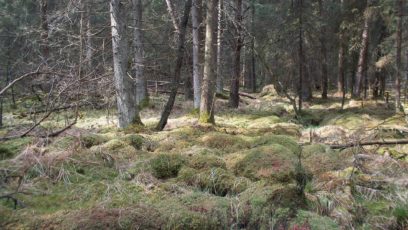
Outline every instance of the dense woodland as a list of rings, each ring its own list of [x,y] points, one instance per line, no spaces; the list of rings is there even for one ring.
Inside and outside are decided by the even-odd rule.
[[[0,0],[0,229],[280,229],[300,230],[319,229],[408,229],[408,38],[407,4],[405,0],[52,0]]]

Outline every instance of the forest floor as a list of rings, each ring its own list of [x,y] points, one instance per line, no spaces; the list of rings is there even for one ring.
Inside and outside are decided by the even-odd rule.
[[[332,150],[329,145],[357,143],[367,140],[408,139],[408,127],[404,115],[394,115],[394,110],[381,101],[365,101],[363,107],[361,102],[348,101],[342,111],[340,99],[332,98],[327,101],[317,99],[306,105],[301,119],[296,119],[288,101],[271,93],[254,94],[257,99],[242,98],[242,104],[238,110],[227,109],[227,100],[217,99],[216,126],[202,126],[197,124],[197,114],[191,111],[192,104],[179,99],[164,132],[152,131],[167,97],[151,97],[150,106],[141,111],[145,127],[133,127],[123,130],[115,129],[115,118],[105,110],[83,110],[76,125],[56,138],[38,139],[32,137],[0,142],[0,229],[325,229],[407,229],[408,216],[408,145],[381,146],[377,145]],[[5,127],[0,131],[0,135],[12,135],[27,128],[28,118],[19,112],[5,114]],[[56,129],[70,122],[62,113],[52,115],[50,121],[44,123],[36,131]]]

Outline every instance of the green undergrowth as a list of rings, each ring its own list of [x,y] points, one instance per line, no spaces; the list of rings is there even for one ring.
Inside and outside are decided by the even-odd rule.
[[[317,131],[323,128],[343,127],[348,137],[357,138],[355,130],[369,128],[364,138],[405,138],[405,125],[400,117],[391,115],[386,111],[378,112],[369,105],[362,110],[347,106],[341,113],[338,101],[317,101],[305,109],[301,116],[296,118],[286,99],[268,93],[252,103],[241,105],[240,109],[221,108],[216,117],[216,124],[207,126],[195,123],[189,107],[180,102],[176,103],[176,110],[165,131],[157,132],[152,129],[157,121],[157,109],[165,102],[165,98],[152,97],[149,106],[142,111],[142,117],[147,114],[152,116],[145,120],[149,125],[118,129],[111,122],[113,111],[82,111],[78,126],[58,137],[43,140],[31,138],[17,139],[0,143],[0,186],[10,193],[17,188],[20,176],[24,179],[20,193],[12,196],[18,200],[16,210],[14,200],[0,199],[0,229],[291,229],[404,229],[407,225],[407,210],[406,177],[408,173],[406,145],[388,146],[376,148],[352,148],[333,150],[328,144],[320,143],[330,139]],[[311,127],[315,127],[317,137],[309,143],[308,135]],[[48,124],[57,125],[59,120]]]

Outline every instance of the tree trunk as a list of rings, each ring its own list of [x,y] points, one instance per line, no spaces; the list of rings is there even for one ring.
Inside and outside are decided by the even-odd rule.
[[[298,49],[299,61],[299,76],[298,95],[298,111],[301,112],[302,110],[303,90],[304,67],[304,62],[303,43],[303,0],[299,0],[299,45]]]
[[[222,73],[222,66],[221,68],[222,62],[223,42],[223,33],[224,27],[223,29],[223,24],[224,0],[219,0],[218,9],[218,18],[217,39],[217,83],[216,85],[217,93],[222,93],[223,91],[224,85],[224,81]]]
[[[255,7],[254,0],[252,0],[251,3],[251,27],[252,31],[251,46],[251,90],[254,94],[256,92],[257,80],[256,68],[255,49]]]
[[[338,90],[338,94],[341,95],[345,94],[345,52],[344,35],[341,33],[339,38],[340,42],[339,46],[338,65],[338,79],[337,84]]]
[[[166,0],[167,8],[168,11],[171,17],[172,22],[176,32],[177,33],[179,34],[180,33],[180,29],[178,24],[179,24],[177,19],[176,12],[174,8],[173,4],[171,0]]]
[[[361,96],[361,91],[363,88],[363,81],[365,78],[367,73],[367,69],[369,41],[369,25],[370,21],[369,8],[369,1],[367,1],[366,14],[365,12],[364,26],[362,34],[362,38],[360,52],[358,61],[358,65],[355,80],[355,84],[353,88],[353,98],[360,98]]]
[[[214,123],[214,96],[216,80],[216,54],[217,48],[216,44],[217,26],[217,10],[218,0],[208,0],[207,3],[206,30],[205,49],[204,68],[204,72],[202,90],[201,96],[200,115],[199,121],[202,123]]]
[[[396,58],[397,72],[395,80],[395,105],[396,113],[398,113],[401,109],[401,104],[400,97],[401,99],[400,84],[400,80],[402,77],[402,57],[401,59],[402,53],[402,22],[403,12],[405,0],[398,0],[398,7],[397,28],[397,39],[396,37],[397,43]]]
[[[142,107],[148,102],[148,98],[147,83],[144,73],[144,59],[143,36],[143,7],[142,0],[132,0],[133,14],[132,12],[133,18],[133,41],[134,57],[133,70],[135,78],[135,88],[136,102],[140,109]]]
[[[231,85],[229,101],[229,106],[233,108],[238,108],[239,104],[239,86],[241,71],[241,50],[243,45],[242,30],[242,0],[236,0],[236,14],[235,18],[236,22],[236,32],[235,47],[234,70],[233,77],[231,80]]]
[[[201,0],[193,0],[192,13],[193,36],[193,80],[194,102],[194,109],[200,109],[201,91],[202,72],[201,59],[200,45],[201,37],[200,31],[201,23],[201,7],[202,3]]]
[[[174,72],[170,95],[166,105],[162,113],[161,118],[157,126],[156,125],[156,130],[160,131],[164,129],[166,125],[171,112],[174,105],[178,90],[180,81],[181,71],[183,60],[185,48],[185,38],[189,16],[192,5],[192,0],[187,0],[185,4],[184,14],[181,23],[179,27],[177,56],[176,62],[176,66]]]
[[[319,0],[319,9],[320,19],[322,24],[320,34],[320,49],[321,69],[322,89],[322,97],[323,99],[327,99],[328,89],[328,79],[327,60],[326,39],[326,29],[325,20],[327,20],[326,15],[324,12],[324,9],[323,0]]]
[[[86,29],[86,37],[85,41],[86,45],[85,58],[85,62],[87,67],[87,71],[88,73],[92,72],[94,67],[93,60],[94,52],[92,36],[92,18],[91,13],[90,11],[92,6],[91,6],[89,2],[86,2],[85,5]]]
[[[47,17],[48,11],[48,0],[40,0],[41,21],[41,46],[40,44],[42,57],[44,63],[47,63],[49,58],[49,43],[48,39],[49,35],[48,34],[49,30],[48,25],[48,15]]]
[[[120,0],[110,0],[110,13],[111,19],[112,39],[113,57],[114,75],[114,79],[116,92],[118,112],[118,125],[120,128],[124,128],[132,124],[141,124],[138,108],[136,104],[134,93],[135,89],[133,80],[127,76],[128,54],[128,42],[126,38],[126,12],[125,7]]]

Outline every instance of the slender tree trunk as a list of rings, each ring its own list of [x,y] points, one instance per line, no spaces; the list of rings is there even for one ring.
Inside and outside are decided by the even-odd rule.
[[[238,108],[239,104],[239,90],[241,71],[241,50],[243,45],[242,30],[242,0],[236,0],[236,14],[235,18],[236,22],[236,37],[235,41],[234,70],[233,76],[231,80],[231,85],[229,101],[229,106],[233,108]]]
[[[405,3],[405,0],[398,0],[398,7],[397,28],[397,43],[396,58],[397,72],[395,80],[395,105],[396,113],[398,113],[401,109],[401,103],[400,98],[401,100],[401,95],[400,88],[401,88],[400,84],[400,80],[402,77],[402,27],[403,11]]]
[[[41,21],[41,46],[40,44],[42,57],[44,63],[47,63],[49,58],[49,43],[48,39],[49,35],[48,36],[49,31],[48,24],[48,15],[47,17],[48,11],[48,0],[40,0]]]
[[[170,0],[166,0],[167,8],[168,11],[171,17],[172,22],[176,32],[177,33],[179,34],[180,32],[179,24],[177,19],[177,15],[173,5],[173,2]]]
[[[321,66],[322,92],[322,97],[323,99],[327,99],[328,89],[328,79],[327,60],[326,39],[326,29],[325,20],[327,20],[324,10],[323,0],[319,0],[319,9],[320,19],[322,23],[320,34],[320,46],[321,44],[320,51]]]
[[[125,7],[120,0],[111,0],[110,4],[111,26],[112,32],[113,64],[114,68],[114,79],[116,92],[118,112],[118,125],[120,128],[124,128],[132,124],[141,124],[138,108],[136,104],[134,92],[135,92],[135,86],[133,80],[127,76],[128,56],[128,42],[126,38],[126,12]]]
[[[85,11],[86,27],[86,35],[85,42],[86,46],[85,57],[85,61],[87,68],[87,72],[89,73],[93,71],[94,66],[93,61],[94,51],[92,35],[92,21],[91,8],[92,6],[90,2],[86,2],[85,4],[85,8],[84,13]]]
[[[200,30],[202,18],[201,15],[201,8],[202,4],[201,0],[193,0],[192,13],[193,36],[193,80],[194,102],[194,109],[200,109],[201,91],[202,72],[200,47],[201,35]]]
[[[216,54],[217,48],[216,44],[217,28],[217,10],[218,0],[207,0],[206,32],[205,47],[204,69],[204,73],[202,89],[201,98],[200,112],[200,116],[199,121],[202,123],[214,123],[214,96],[216,80]]]
[[[218,18],[217,39],[217,85],[216,90],[217,88],[217,93],[223,93],[224,83],[224,81],[222,73],[222,62],[223,42],[223,33],[224,27],[223,29],[223,24],[224,0],[219,0],[218,9]]]
[[[132,0],[132,4],[133,10],[132,9],[133,21],[133,45],[134,57],[133,70],[135,78],[135,88],[136,102],[140,109],[148,102],[149,98],[148,99],[147,82],[144,73],[144,59],[143,36],[143,7],[142,0]]]
[[[405,93],[404,98],[405,102],[406,102],[408,94],[408,49],[406,49],[406,55],[405,53],[407,62],[406,65],[406,70],[404,71],[406,71],[405,75],[406,73],[405,80],[405,85],[404,89],[405,87],[404,92],[405,90],[404,95]]]
[[[298,49],[299,61],[299,76],[298,95],[298,111],[301,112],[302,110],[303,90],[304,67],[304,62],[303,43],[303,0],[299,0],[299,45]]]
[[[256,11],[255,7],[254,0],[252,0],[251,3],[251,27],[252,31],[251,46],[251,90],[254,94],[256,92],[257,80],[256,68],[255,49],[255,9]]]
[[[364,22],[364,26],[362,34],[362,39],[359,57],[357,70],[355,78],[355,84],[353,88],[353,98],[360,98],[361,96],[361,91],[363,88],[363,81],[365,78],[367,73],[367,69],[369,41],[369,25],[370,21],[369,8],[369,2],[368,0],[367,4]]]
[[[167,123],[168,119],[170,115],[175,102],[180,82],[181,70],[182,67],[185,48],[185,39],[188,21],[189,16],[192,5],[192,0],[187,0],[185,4],[184,14],[181,23],[179,27],[177,56],[176,62],[176,66],[174,72],[171,91],[169,98],[165,107],[162,113],[161,118],[157,126],[156,125],[156,130],[160,131],[164,129]]]
[[[342,34],[340,34],[340,39],[339,37],[340,42],[339,46],[338,65],[338,82],[337,80],[338,91],[339,95],[343,95],[345,90],[345,69],[344,71],[345,63],[345,52],[344,35]]]

